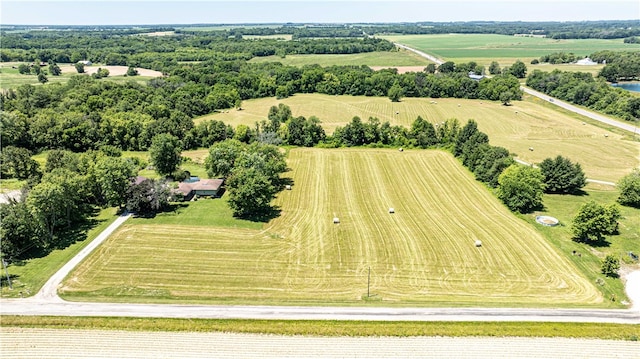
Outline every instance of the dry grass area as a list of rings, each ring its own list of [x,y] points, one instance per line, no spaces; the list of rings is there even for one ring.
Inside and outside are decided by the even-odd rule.
[[[124,76],[128,70],[128,66],[109,66],[95,65],[90,66],[85,66],[84,70],[86,74],[90,75],[97,72],[98,68],[106,69],[109,70],[109,77],[114,76]],[[162,73],[158,71],[147,69],[140,68],[136,68],[140,76],[145,77],[161,77]],[[76,70],[74,65],[64,64],[66,65],[60,65],[63,74],[69,73],[73,74],[77,74],[77,70]]]
[[[64,284],[61,294],[71,299],[133,301],[169,301],[173,300],[226,303],[313,304],[359,304],[364,299],[390,305],[429,305],[532,306],[594,305],[602,301],[601,294],[531,226],[514,216],[445,151],[406,151],[362,149],[329,150],[315,149],[290,150],[289,165],[292,169],[293,191],[283,191],[274,203],[281,208],[281,216],[265,225],[263,230],[159,224],[152,221],[127,223],[81,265]],[[371,298],[366,298],[369,267],[371,271]],[[474,240],[482,240],[482,248],[474,247]],[[340,224],[332,224],[333,217],[339,217]],[[392,206],[396,213],[387,213]]]
[[[269,108],[280,103],[290,106],[294,116],[318,116],[326,132],[332,134],[336,127],[345,125],[356,115],[365,121],[370,117],[378,117],[380,121],[409,127],[418,115],[435,124],[450,118],[458,118],[463,125],[469,119],[477,120],[480,129],[488,134],[492,144],[506,148],[519,158],[530,163],[538,163],[546,158],[561,155],[581,164],[588,177],[608,181],[616,181],[640,165],[640,142],[630,141],[624,137],[591,125],[588,119],[558,111],[544,101],[526,96],[526,101],[514,101],[511,106],[504,106],[498,102],[458,99],[403,98],[400,103],[393,103],[387,98],[343,96],[333,96],[318,94],[300,94],[285,99],[267,98],[242,102],[243,111],[232,110],[226,113],[211,114],[196,120],[211,119],[220,120],[235,127],[240,124],[251,125],[266,118]]]
[[[2,358],[182,358],[237,358],[241,357],[262,358],[307,358],[311,357],[334,358],[410,358],[423,357],[427,352],[429,358],[494,358],[498,357],[521,358],[567,358],[571,357],[590,358],[635,358],[640,351],[640,342],[609,340],[558,338],[483,337],[320,337],[225,333],[161,332],[143,332],[61,329],[14,328],[1,328],[0,339],[3,343]]]
[[[376,71],[387,68],[394,68],[398,71],[397,72],[401,74],[409,72],[419,72],[424,71],[424,70],[426,66],[371,66],[372,70]]]

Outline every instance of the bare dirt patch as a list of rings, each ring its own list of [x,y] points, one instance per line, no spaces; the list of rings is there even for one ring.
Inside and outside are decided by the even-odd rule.
[[[105,66],[94,65],[90,66],[85,66],[84,70],[86,74],[91,75],[97,72],[98,68],[107,69],[109,72],[109,76],[124,76],[128,70],[128,66]],[[139,76],[152,77],[161,77],[162,73],[158,71],[148,69],[140,68],[135,68],[138,72]],[[78,73],[73,65],[69,65],[67,66],[60,66],[63,73]]]

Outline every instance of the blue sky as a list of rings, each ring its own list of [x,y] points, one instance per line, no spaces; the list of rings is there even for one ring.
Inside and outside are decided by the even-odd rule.
[[[306,0],[272,1],[268,0],[238,1],[205,0],[171,1],[146,0],[112,1],[97,0],[65,1],[0,0],[0,23],[5,24],[70,25],[143,24],[245,23],[366,22],[468,21],[479,20],[506,21],[570,21],[593,20],[640,20],[640,0],[491,0],[483,1],[461,0],[368,1]]]

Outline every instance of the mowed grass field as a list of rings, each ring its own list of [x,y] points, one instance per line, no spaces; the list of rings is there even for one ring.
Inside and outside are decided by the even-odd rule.
[[[24,84],[37,85],[41,85],[36,75],[26,75],[20,74],[17,68],[21,62],[9,62],[7,63],[0,63],[0,89],[14,89]],[[114,72],[112,69],[109,76],[102,80],[120,82],[135,81],[141,84],[146,84],[147,81],[159,75],[152,71],[139,68],[141,75],[133,77],[123,76],[127,68],[125,66],[123,72],[122,67],[117,66],[119,71]],[[56,83],[65,83],[73,76],[78,74],[74,66],[70,64],[58,64],[62,71],[60,76],[47,75],[48,82],[45,84]],[[116,66],[105,66],[96,65],[84,67],[87,75],[91,73],[96,72],[99,67],[106,68],[116,68]],[[43,71],[49,72],[47,66],[44,66]],[[149,76],[141,76],[145,74],[149,74]]]
[[[347,54],[299,55],[288,55],[284,58],[277,56],[255,57],[248,62],[279,62],[285,65],[303,67],[301,66],[317,64],[323,66],[331,66],[335,65],[342,66],[360,66],[364,65],[368,66],[379,67],[390,66],[388,67],[403,66],[422,66],[426,67],[430,61],[410,51],[400,49],[397,51],[373,52],[367,53]]]
[[[512,64],[515,60],[520,59],[529,67],[530,61],[555,52],[572,52],[580,58],[601,50],[624,51],[640,51],[640,44],[626,44],[620,39],[609,40],[603,39],[573,39],[559,40],[547,38],[520,37],[490,34],[446,34],[444,35],[389,35],[379,36],[390,41],[401,43],[443,59],[458,62],[475,61],[479,64],[487,66],[493,61],[497,61],[503,66]],[[584,66],[577,69],[593,70],[588,66]],[[564,65],[557,65],[562,69]]]
[[[369,117],[378,117],[381,122],[388,121],[392,124],[409,127],[418,115],[436,125],[450,118],[457,118],[463,126],[469,118],[476,120],[481,131],[487,133],[492,145],[505,147],[519,158],[530,163],[538,163],[546,158],[561,155],[580,163],[589,178],[616,182],[634,168],[640,166],[640,142],[635,142],[626,137],[592,125],[586,118],[566,112],[558,111],[556,107],[541,100],[527,96],[524,101],[514,101],[511,106],[504,106],[497,102],[475,100],[453,99],[404,98],[398,103],[392,103],[388,98],[341,96],[334,96],[318,94],[299,94],[285,99],[267,98],[244,101],[242,111],[232,110],[226,113],[216,113],[194,120],[198,122],[207,119],[220,120],[235,127],[240,124],[252,125],[266,118],[270,107],[282,103],[290,107],[294,116],[318,116],[326,132],[331,135],[337,126],[344,126],[356,115],[366,122]]]
[[[171,301],[221,303],[362,305],[365,299],[377,305],[572,306],[590,306],[603,302],[600,292],[530,225],[513,215],[447,152],[437,150],[400,152],[392,149],[291,149],[288,160],[294,185],[292,190],[282,192],[274,203],[281,209],[281,216],[264,225],[263,229],[208,223],[205,215],[198,224],[190,220],[169,222],[165,217],[132,220],[113,235],[66,280],[60,294],[69,299],[131,301]],[[207,202],[225,200],[217,199],[187,204],[191,206],[208,206]],[[366,298],[369,267],[371,272],[370,298]],[[474,246],[475,239],[484,243],[480,248]],[[332,222],[334,217],[341,219],[339,225]],[[394,214],[387,213],[390,206],[396,210]]]

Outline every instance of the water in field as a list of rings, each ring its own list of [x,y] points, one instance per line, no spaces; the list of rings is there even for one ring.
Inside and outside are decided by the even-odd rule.
[[[640,83],[638,82],[634,82],[636,83],[620,83],[612,84],[612,86],[624,89],[629,91],[636,92],[640,92]]]

